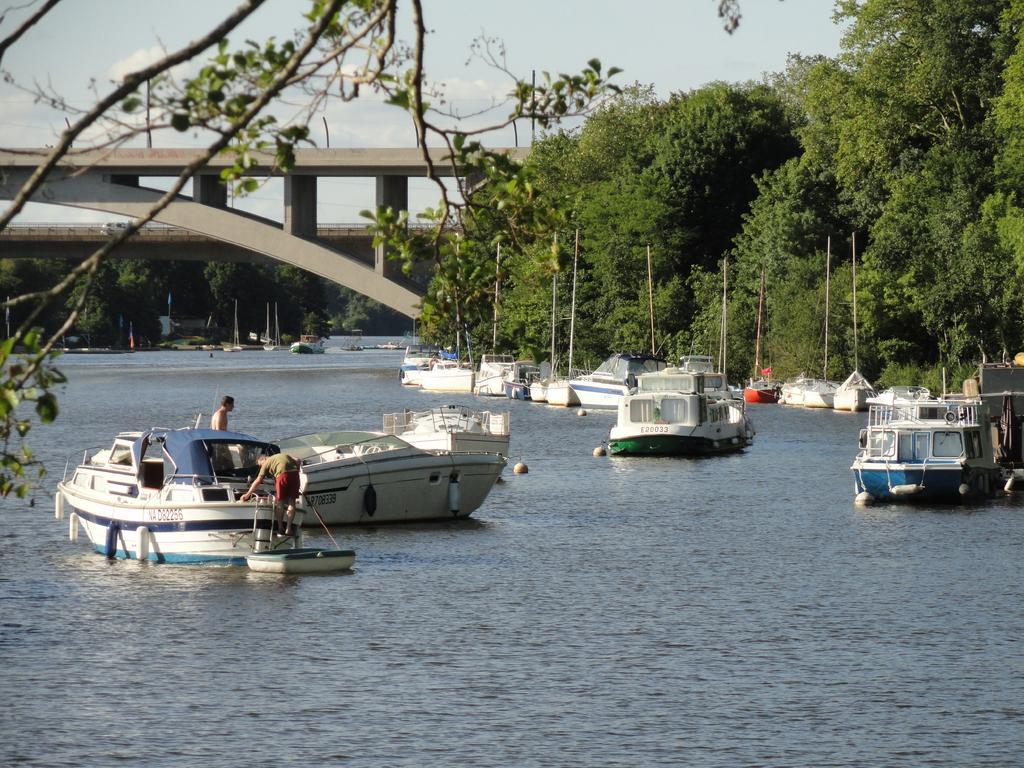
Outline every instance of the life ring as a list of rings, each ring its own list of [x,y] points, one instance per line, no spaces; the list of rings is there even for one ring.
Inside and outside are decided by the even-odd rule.
[[[952,424],[958,421],[958,415],[953,411],[950,410],[946,412],[944,419],[947,423]]]

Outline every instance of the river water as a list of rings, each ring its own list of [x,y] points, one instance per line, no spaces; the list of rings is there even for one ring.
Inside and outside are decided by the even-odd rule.
[[[154,766],[346,765],[351,766],[1003,766],[1024,764],[1024,494],[983,504],[932,508],[893,506],[855,507],[849,469],[864,416],[752,405],[758,436],[744,454],[700,460],[595,458],[591,451],[607,437],[613,414],[406,390],[397,383],[401,352],[337,350],[326,354],[165,352],[65,357],[60,420],[31,432],[32,445],[48,465],[51,493],[68,457],[109,441],[118,430],[204,422],[224,392],[237,398],[231,428],[270,439],[325,428],[379,429],[382,413],[454,402],[511,411],[513,457],[501,483],[469,522],[333,530],[341,545],[358,551],[353,573],[333,576],[277,576],[233,568],[114,563],[67,539],[67,522],[53,520],[51,495],[4,500],[0,544],[0,765],[56,766],[135,764]],[[310,528],[308,543],[327,546],[327,537]],[[521,458],[531,471],[514,476],[510,466]]]

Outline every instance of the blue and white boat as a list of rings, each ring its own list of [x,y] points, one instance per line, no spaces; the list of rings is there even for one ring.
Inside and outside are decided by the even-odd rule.
[[[180,563],[215,563],[245,565],[247,556],[254,552],[291,549],[300,546],[301,533],[285,537],[274,533],[272,503],[265,497],[239,502],[258,470],[257,456],[277,452],[277,446],[241,433],[204,429],[153,429],[143,432],[119,433],[110,447],[86,450],[80,463],[58,485],[55,512],[58,519],[68,514],[70,539],[75,540],[83,532],[95,550],[109,557]],[[302,523],[297,511],[296,524]]]
[[[1002,485],[1001,471],[993,456],[988,409],[980,399],[952,398],[935,399],[923,391],[889,390],[869,400],[868,426],[859,433],[860,450],[851,467],[857,503],[869,503],[874,500],[953,501],[967,497],[986,497],[998,491]]]
[[[598,408],[617,408],[622,399],[631,389],[636,387],[638,378],[642,374],[660,371],[666,368],[665,360],[648,354],[629,352],[613,354],[591,373],[574,377],[569,380],[569,386],[578,399],[580,406]]]

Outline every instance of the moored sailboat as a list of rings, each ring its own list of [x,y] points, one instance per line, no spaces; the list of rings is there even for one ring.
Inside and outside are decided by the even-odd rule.
[[[770,366],[766,368],[761,368],[761,345],[765,296],[765,272],[762,268],[760,280],[758,311],[756,327],[755,356],[753,374],[744,388],[743,396],[745,401],[749,403],[762,403],[773,404],[778,402],[780,394],[781,385],[776,381],[769,379],[772,370]]]

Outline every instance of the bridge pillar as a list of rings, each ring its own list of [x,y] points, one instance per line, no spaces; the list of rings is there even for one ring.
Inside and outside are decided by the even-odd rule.
[[[377,175],[376,180],[376,206],[389,206],[395,211],[408,210],[408,177],[392,175]],[[388,261],[385,245],[381,244],[375,247],[375,269],[377,274],[391,278],[401,276],[401,266],[397,261]]]
[[[302,237],[315,237],[317,233],[317,176],[294,175],[290,174],[284,177],[284,231],[292,235]]]
[[[219,175],[198,175],[193,178],[193,199],[200,204],[222,209],[227,209],[227,188],[221,181]]]

